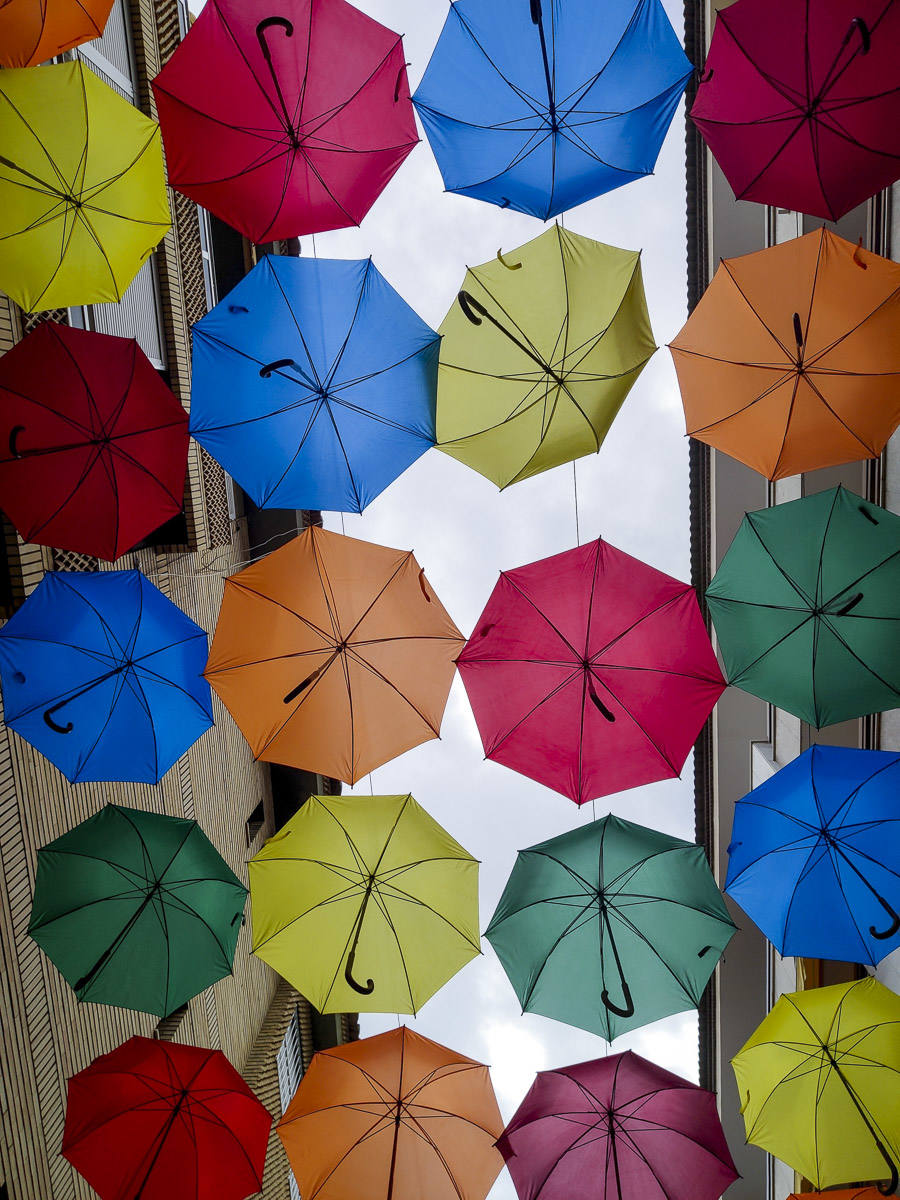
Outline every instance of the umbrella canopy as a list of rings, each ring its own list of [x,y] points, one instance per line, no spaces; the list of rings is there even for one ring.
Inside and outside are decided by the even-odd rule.
[[[78,1000],[115,1005],[165,1016],[231,971],[247,891],[194,821],[111,805],[39,850],[34,900],[29,932],[74,989]]]
[[[359,1195],[399,1200],[484,1200],[503,1165],[494,1143],[503,1126],[487,1067],[404,1027],[316,1053],[277,1128],[304,1200],[352,1200]]]
[[[671,120],[692,70],[659,0],[610,0],[601,6],[589,0],[455,0],[414,100],[447,189],[546,219],[651,172]]]
[[[644,293],[639,254],[610,247],[556,226],[518,249],[467,271],[462,289],[440,328],[442,341],[438,382],[437,436],[439,448],[503,487],[597,450],[638,375],[655,350]]]
[[[90,71],[81,60],[42,67],[3,71],[0,75],[0,122],[4,128],[3,156],[0,160],[0,286],[26,311],[119,300],[135,275],[170,226],[159,127]]]
[[[815,745],[739,801],[735,807],[726,889],[782,954],[875,964],[900,945],[900,813],[896,807],[900,784],[900,753]]]
[[[895,382],[900,366],[900,265],[856,247],[823,227],[811,234],[738,258],[722,261],[710,286],[671,346],[682,392],[688,433],[773,479],[879,455],[900,421],[900,395]]]
[[[135,341],[46,321],[0,358],[0,504],[27,542],[49,545],[112,561],[182,511],[188,444],[187,414]]]
[[[260,1190],[272,1117],[220,1051],[133,1036],[115,1050],[101,1056],[69,1080],[62,1153],[103,1200],[240,1200]]]
[[[498,1142],[520,1200],[659,1200],[716,1200],[737,1177],[716,1109],[716,1096],[629,1051],[590,1062],[540,1072]]]
[[[455,668],[454,663],[464,639],[433,592],[412,554],[367,543],[311,526],[285,546],[225,580],[225,594],[205,674],[243,732],[257,759],[291,765],[352,783],[385,762],[438,734]]]
[[[213,723],[209,688],[202,675],[207,653],[207,634],[136,570],[98,573],[48,572],[20,610],[0,630],[0,659],[5,721],[60,769],[71,782],[124,781],[156,783],[197,738]]]
[[[896,635],[900,614],[900,517],[840,487],[747,514],[705,594],[722,651],[729,682],[786,710],[817,727],[892,708],[900,704],[900,641]]]
[[[738,197],[835,220],[900,177],[900,110],[896,50],[900,35],[900,10],[893,0],[814,0],[790,6],[773,6],[769,0],[741,0],[724,11],[718,10],[706,67],[690,114]]]
[[[502,574],[458,662],[487,756],[583,804],[597,797],[677,775],[724,685],[692,588],[600,540]]]
[[[900,1153],[900,1098],[895,1081],[900,1068],[900,998],[876,980],[870,978],[783,995],[732,1061],[740,1095],[748,1142],[768,1150],[820,1188],[850,1180],[892,1178],[887,1194],[898,1187],[897,1164]]]
[[[258,243],[359,224],[418,140],[407,82],[402,39],[342,0],[213,0],[202,9],[183,41],[153,83],[166,149],[171,184]]]
[[[839,1189],[841,1190],[829,1189],[825,1192],[806,1192],[801,1195],[795,1193],[788,1197],[788,1200],[808,1200],[812,1196],[827,1196],[828,1200],[880,1200],[882,1193],[875,1187],[861,1187],[863,1188]]]
[[[525,1011],[540,1013],[612,1039],[621,1033],[696,1006],[721,953],[735,931],[701,847],[610,815],[520,852],[485,936],[491,942]]]
[[[414,313],[369,260],[347,261],[267,256],[194,328],[191,433],[244,488],[258,506],[359,512],[433,444],[439,336]]]
[[[101,36],[112,7],[112,0],[8,0],[0,8],[0,64],[4,67],[21,68],[35,66],[85,42]]]
[[[354,797],[316,796],[309,799],[283,829],[270,838],[249,864],[253,912],[254,952],[287,979],[322,1012],[368,1011],[412,1014],[457,971],[480,952],[478,929],[478,862],[408,795]]]

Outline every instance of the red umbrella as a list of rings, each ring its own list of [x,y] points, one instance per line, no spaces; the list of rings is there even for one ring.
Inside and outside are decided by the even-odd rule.
[[[70,1079],[62,1152],[103,1200],[242,1200],[260,1190],[272,1117],[221,1052],[135,1036],[112,1052],[101,1056]]]
[[[182,510],[188,444],[187,415],[134,340],[115,337],[46,322],[0,358],[0,505],[26,541],[114,560]]]
[[[358,224],[418,140],[410,98],[401,37],[341,0],[284,0],[274,8],[270,0],[210,0],[171,59],[153,83],[172,185],[258,243]]]
[[[601,796],[679,774],[688,753],[725,685],[691,588],[600,540],[502,574],[458,662],[487,756],[566,795],[579,804]]]
[[[717,12],[712,43],[691,115],[739,199],[746,199],[836,220],[900,176],[900,74],[897,51],[900,40],[900,5],[893,0],[810,0],[785,4],[768,0],[741,0]]]

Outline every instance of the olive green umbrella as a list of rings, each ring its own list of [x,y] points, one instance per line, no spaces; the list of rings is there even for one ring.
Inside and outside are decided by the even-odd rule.
[[[730,683],[788,711],[817,727],[893,708],[900,704],[900,517],[866,501],[840,486],[805,498],[747,514],[706,593]]]
[[[441,326],[442,343],[439,368],[436,431],[438,447],[502,487],[597,451],[635,380],[655,350],[643,288],[639,253],[614,248],[556,226],[523,246],[467,271],[461,291]]]

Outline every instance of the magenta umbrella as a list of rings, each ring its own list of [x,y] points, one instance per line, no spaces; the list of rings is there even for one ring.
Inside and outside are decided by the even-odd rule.
[[[502,574],[458,662],[487,756],[583,804],[597,797],[678,775],[704,723],[725,686],[692,588],[600,540]]]
[[[804,0],[786,4],[771,0],[741,0],[717,14],[712,42],[691,115],[738,197],[835,220],[900,177],[900,77],[897,54],[900,43],[900,5],[894,0]]]
[[[534,1083],[496,1144],[507,1164],[520,1200],[717,1200],[737,1176],[717,1112],[715,1095],[629,1051],[588,1062],[538,1073]]]

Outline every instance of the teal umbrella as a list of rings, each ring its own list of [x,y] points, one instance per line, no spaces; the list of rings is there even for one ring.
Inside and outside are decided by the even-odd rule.
[[[194,821],[110,805],[38,851],[37,880],[29,932],[71,985],[78,999],[167,1015],[218,979],[230,974],[247,891]]]
[[[839,486],[798,500],[747,514],[706,593],[729,682],[819,727],[889,709],[900,705],[900,517]]]
[[[536,1012],[604,1036],[608,1040],[660,1018],[695,1007],[721,953],[735,930],[701,847],[611,815],[521,851],[485,936],[491,942],[525,1011]]]

